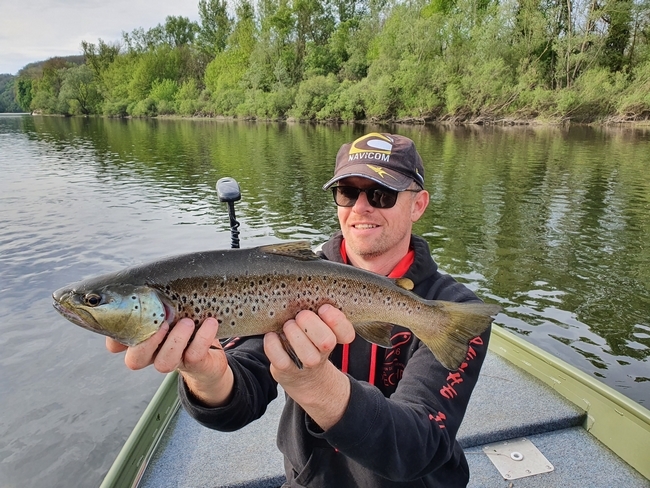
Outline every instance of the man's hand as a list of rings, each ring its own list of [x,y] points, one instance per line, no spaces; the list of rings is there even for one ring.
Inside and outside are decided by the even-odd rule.
[[[206,319],[196,331],[194,339],[190,342],[196,327],[192,320],[185,318],[178,321],[171,331],[166,323],[150,338],[135,346],[127,347],[109,338],[106,339],[106,346],[109,351],[115,353],[125,351],[125,363],[131,370],[139,370],[152,364],[160,373],[167,373],[178,369],[191,392],[203,403],[208,406],[218,406],[227,403],[232,392],[233,374],[228,365],[226,356],[216,338],[219,323],[213,318]]]
[[[322,429],[326,430],[340,420],[348,404],[350,393],[349,379],[327,359],[337,343],[351,343],[355,335],[352,325],[341,311],[330,305],[324,305],[319,309],[318,314],[308,311],[301,311],[294,320],[289,320],[284,324],[283,332],[294,351],[303,364],[303,369],[298,369],[285,350],[278,335],[274,333],[266,334],[264,342],[265,352],[271,363],[271,373],[288,395],[298,403]]]

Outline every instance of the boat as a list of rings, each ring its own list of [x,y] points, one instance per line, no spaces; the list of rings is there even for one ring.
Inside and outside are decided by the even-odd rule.
[[[490,487],[526,488],[572,486],[650,488],[650,410],[583,372],[498,325],[493,324],[488,354],[457,437],[466,454],[470,468],[469,488]],[[177,393],[178,374],[174,372],[167,375],[132,432],[101,484],[102,488],[231,487],[264,488],[281,486],[285,479],[282,457],[275,444],[277,427],[285,396],[281,391],[262,417],[239,431],[227,433],[214,431],[201,426],[181,408]],[[237,186],[234,191],[220,199],[228,202],[233,233],[233,247],[239,246],[232,203],[239,199]]]
[[[493,325],[488,354],[457,438],[466,452],[471,474],[469,488],[511,486],[503,483],[515,481],[516,488],[563,486],[650,488],[650,411],[599,381],[499,326]],[[237,432],[225,433],[210,430],[198,424],[180,406],[177,391],[177,373],[170,373],[165,378],[105,477],[101,488],[139,487],[144,488],[185,487],[279,487],[284,480],[282,457],[275,445],[275,436],[283,401],[281,393],[263,417]],[[506,461],[504,469],[492,463],[501,458]]]

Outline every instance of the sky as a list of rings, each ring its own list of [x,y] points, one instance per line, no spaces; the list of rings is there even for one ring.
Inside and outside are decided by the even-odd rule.
[[[96,43],[100,38],[109,43],[121,40],[121,32],[130,32],[139,27],[148,29],[164,22],[168,15],[187,17],[194,21],[199,21],[198,0],[0,0],[0,74],[8,73],[14,75],[27,64],[57,56],[82,55],[81,41]]]

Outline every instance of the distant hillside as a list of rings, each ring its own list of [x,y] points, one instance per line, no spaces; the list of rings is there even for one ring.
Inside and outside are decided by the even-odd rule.
[[[38,72],[42,71],[43,66],[47,63],[59,62],[62,64],[71,63],[76,65],[80,65],[85,63],[85,55],[72,55],[74,56],[57,57],[53,57],[46,60],[30,63],[26,65],[18,72],[18,76],[24,75],[28,75],[30,73]]]

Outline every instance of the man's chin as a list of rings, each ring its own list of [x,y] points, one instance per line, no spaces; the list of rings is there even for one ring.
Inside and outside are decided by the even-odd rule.
[[[356,239],[352,239],[350,240],[346,239],[346,249],[348,254],[352,254],[365,259],[371,259],[380,256],[385,252],[384,248],[376,243],[360,242]]]

